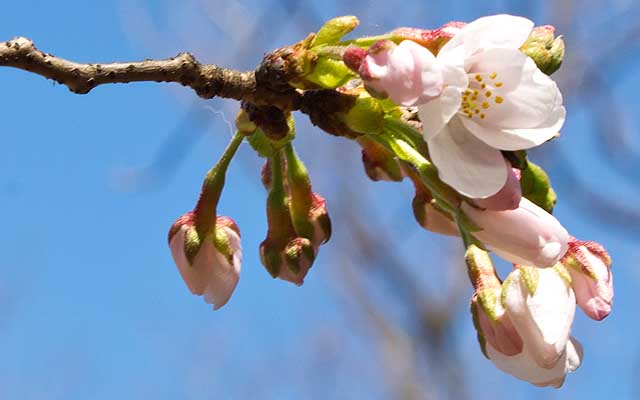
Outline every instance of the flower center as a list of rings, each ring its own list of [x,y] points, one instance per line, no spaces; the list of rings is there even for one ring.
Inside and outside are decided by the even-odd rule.
[[[461,112],[469,118],[477,117],[481,119],[486,119],[486,112],[493,106],[501,105],[505,99],[496,93],[499,93],[503,83],[498,79],[498,75],[495,71],[491,73],[479,73],[469,74],[469,83],[467,88],[462,95]]]

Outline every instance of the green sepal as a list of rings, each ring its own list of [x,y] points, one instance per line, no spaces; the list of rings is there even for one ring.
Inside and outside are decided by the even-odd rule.
[[[521,267],[519,271],[520,271],[520,276],[531,296],[535,295],[537,288],[539,280],[539,272],[537,268],[533,267]]]
[[[265,240],[261,245],[262,250],[261,253],[261,261],[263,265],[267,271],[273,278],[277,278],[279,276],[280,272],[282,258],[280,252],[276,250]]]
[[[210,238],[213,242],[214,246],[220,253],[226,257],[230,264],[233,264],[233,251],[230,245],[229,237],[225,230],[220,228],[215,228],[215,234],[210,236]]]
[[[356,78],[356,74],[347,67],[341,60],[337,60],[327,57],[318,57],[315,63],[311,68],[311,72],[304,76],[304,80],[311,82],[323,88],[332,89],[342,86],[352,79]]]
[[[193,265],[194,260],[201,246],[201,241],[199,236],[195,227],[190,227],[185,233],[185,241],[184,245],[186,257],[190,265]]]
[[[287,265],[287,267],[292,273],[297,274],[301,272],[301,263],[309,261],[312,265],[315,255],[311,243],[308,239],[302,238],[303,239],[297,238],[291,241],[284,250],[284,259]]]
[[[521,171],[520,185],[523,196],[546,211],[552,213],[554,207],[557,201],[557,196],[550,183],[549,177],[543,169],[535,164],[529,161],[527,168]]]
[[[540,70],[545,74],[550,75],[559,69],[563,61],[565,46],[561,37],[555,37],[553,28],[545,26],[533,28],[529,37],[521,47],[522,52],[532,58]]]
[[[472,321],[477,333],[477,339],[482,351],[483,355],[488,359],[489,359],[486,348],[486,341],[481,331],[481,328],[479,320],[478,309],[477,310],[478,305],[476,301],[475,303],[472,298],[470,309],[472,316]]]
[[[498,320],[498,316],[496,313],[497,303],[498,299],[493,289],[489,289],[485,290],[481,290],[477,293],[478,297],[479,304],[487,314],[492,321],[497,322]]]
[[[355,29],[359,24],[358,18],[354,16],[340,16],[332,19],[326,22],[320,29],[315,36],[310,45],[312,47],[329,44],[333,44],[339,41],[343,37]]]
[[[566,268],[565,268],[562,264],[558,263],[552,267],[558,274],[563,281],[567,287],[571,287],[572,280],[570,275]]]

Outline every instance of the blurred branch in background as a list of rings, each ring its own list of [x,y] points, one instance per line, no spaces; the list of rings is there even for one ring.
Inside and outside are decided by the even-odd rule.
[[[331,260],[316,265],[314,279],[319,279],[322,273],[316,270],[332,267],[330,276],[348,308],[347,313],[361,329],[343,335],[358,335],[379,361],[376,366],[391,398],[405,399],[448,398],[456,400],[470,398],[467,368],[456,339],[459,319],[467,332],[473,329],[467,307],[470,292],[464,267],[435,256],[437,244],[429,243],[431,236],[420,229],[410,216],[410,197],[399,204],[389,202],[395,199],[389,186],[378,189],[386,195],[379,201],[363,196],[374,183],[365,181],[353,155],[358,151],[344,152],[342,140],[317,140],[317,135],[302,127],[298,130],[303,154],[318,158],[308,163],[330,165],[329,175],[340,171],[340,178],[331,180],[332,193],[326,193],[334,220],[339,221],[340,240],[334,239]],[[585,162],[581,151],[569,151],[561,146],[575,136],[593,136],[601,148],[599,161],[638,196],[640,168],[640,155],[633,143],[639,136],[637,119],[626,118],[617,93],[625,74],[610,71],[635,71],[640,33],[640,4],[634,1],[618,2],[616,12],[602,13],[599,1],[525,2],[513,1],[498,10],[552,16],[551,20],[537,19],[539,23],[555,23],[558,33],[564,35],[569,55],[559,75],[559,84],[569,104],[570,113],[583,108],[589,120],[591,131],[565,131],[562,139],[547,154],[539,154],[548,161],[552,180],[563,202],[569,202],[583,210],[582,215],[613,227],[615,231],[637,241],[640,227],[640,215],[635,205],[595,185],[608,184],[587,179],[578,166]],[[256,6],[249,1],[221,2],[201,0],[192,2],[195,10],[201,9],[218,32],[205,39],[200,35],[185,35],[190,41],[171,44],[170,48],[197,49],[219,64],[248,68],[258,63],[262,53],[283,45],[283,36],[296,41],[320,25],[322,21],[340,13],[339,6],[334,12],[321,15],[313,5],[296,1],[272,1],[254,14],[247,12]],[[157,153],[156,158],[147,166],[133,173],[127,186],[145,190],[164,183],[172,176],[167,171],[176,168],[209,125],[200,103],[196,102]],[[388,21],[388,7],[379,7],[378,1],[356,1],[349,10],[363,21]],[[164,39],[150,34],[161,30],[157,27],[139,35],[136,29],[131,30],[131,40],[142,47],[163,49]],[[446,269],[448,284],[424,284],[417,275],[442,273]],[[147,23],[162,24],[150,18],[149,3],[135,0],[136,9]],[[406,237],[389,232],[420,232],[421,239],[408,246]],[[432,10],[454,8],[459,2],[435,2],[428,7]],[[216,103],[231,116],[235,111],[226,103]],[[494,1],[486,3],[486,8],[496,7],[503,2]],[[256,161],[245,160],[259,174]],[[380,26],[380,33],[396,26]],[[134,22],[138,17],[129,14],[126,19]],[[323,163],[322,157],[331,157],[331,162]],[[186,33],[194,26],[182,26]],[[399,208],[403,210],[400,218],[395,214]],[[276,32],[266,26],[279,26]],[[321,348],[316,356],[322,359]],[[278,360],[283,364],[295,361]],[[630,23],[618,23],[621,18]],[[394,21],[401,26],[407,22]]]

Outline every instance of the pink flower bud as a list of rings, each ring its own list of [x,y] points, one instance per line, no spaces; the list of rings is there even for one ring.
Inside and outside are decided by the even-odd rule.
[[[466,214],[481,230],[472,233],[477,239],[486,244],[489,249],[512,263],[540,267],[551,267],[565,254],[568,245],[569,235],[556,218],[525,198],[522,198],[518,208],[514,210],[498,211],[480,210],[466,203],[462,203],[461,208]]]
[[[345,65],[355,72],[359,72],[362,62],[368,53],[365,49],[355,46],[349,46],[344,50],[343,57],[343,61]]]
[[[367,55],[362,61],[358,71],[368,91],[376,97],[383,97],[387,96],[399,105],[408,106],[424,103],[439,96],[444,89],[442,72],[436,64],[434,55],[427,49],[410,40],[405,40],[398,45],[387,40],[377,42],[370,47]]]
[[[178,219],[172,226],[169,233],[169,245],[175,262],[182,277],[190,291],[195,295],[204,296],[204,300],[218,309],[226,304],[238,283],[241,267],[242,255],[239,229],[233,220],[227,217],[217,217],[214,233],[200,239],[196,230],[193,212],[189,212]]]
[[[327,209],[325,199],[321,196],[314,192],[312,194],[312,203],[309,212],[309,220],[313,227],[313,236],[311,239],[311,243],[313,247],[315,256],[318,254],[319,247],[330,239],[332,230],[330,218]]]
[[[295,284],[299,286],[303,285],[304,279],[312,265],[315,258],[314,248],[308,239],[298,237],[289,241],[284,248],[279,248],[266,240],[260,245],[260,254],[262,263],[265,265],[274,278],[278,278]]]
[[[495,194],[487,198],[481,199],[474,199],[475,204],[481,208],[482,208],[492,211],[515,210],[519,206],[522,195],[519,179],[519,170],[511,168],[510,164],[506,161],[506,166],[508,173],[506,182],[502,189]]]
[[[564,267],[560,265],[553,268],[522,267],[512,271],[505,281],[502,288],[502,302],[507,314],[524,343],[530,353],[530,357],[541,367],[549,369],[554,367],[563,355],[569,339],[575,312],[575,296],[570,284],[570,279]]]
[[[614,293],[613,288],[613,279],[611,271],[611,259],[604,248],[600,244],[593,242],[582,242],[574,239],[569,244],[569,249],[561,261],[571,275],[572,283],[578,304],[585,314],[595,320],[601,320],[608,316],[611,311]]]

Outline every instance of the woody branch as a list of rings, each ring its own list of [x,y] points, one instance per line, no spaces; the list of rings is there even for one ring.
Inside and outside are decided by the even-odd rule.
[[[264,84],[257,83],[255,71],[242,72],[209,64],[200,64],[191,53],[181,53],[174,57],[162,60],[148,60],[137,62],[120,62],[100,64],[78,63],[54,56],[39,50],[29,38],[18,37],[0,44],[0,66],[12,67],[31,72],[65,85],[73,92],[79,94],[86,94],[99,85],[117,83],[144,82],[175,82],[191,88],[201,97],[207,99],[219,97],[245,101],[258,105],[268,105],[275,106],[283,110],[291,110],[299,108],[300,94],[291,88],[287,90],[275,90]]]

